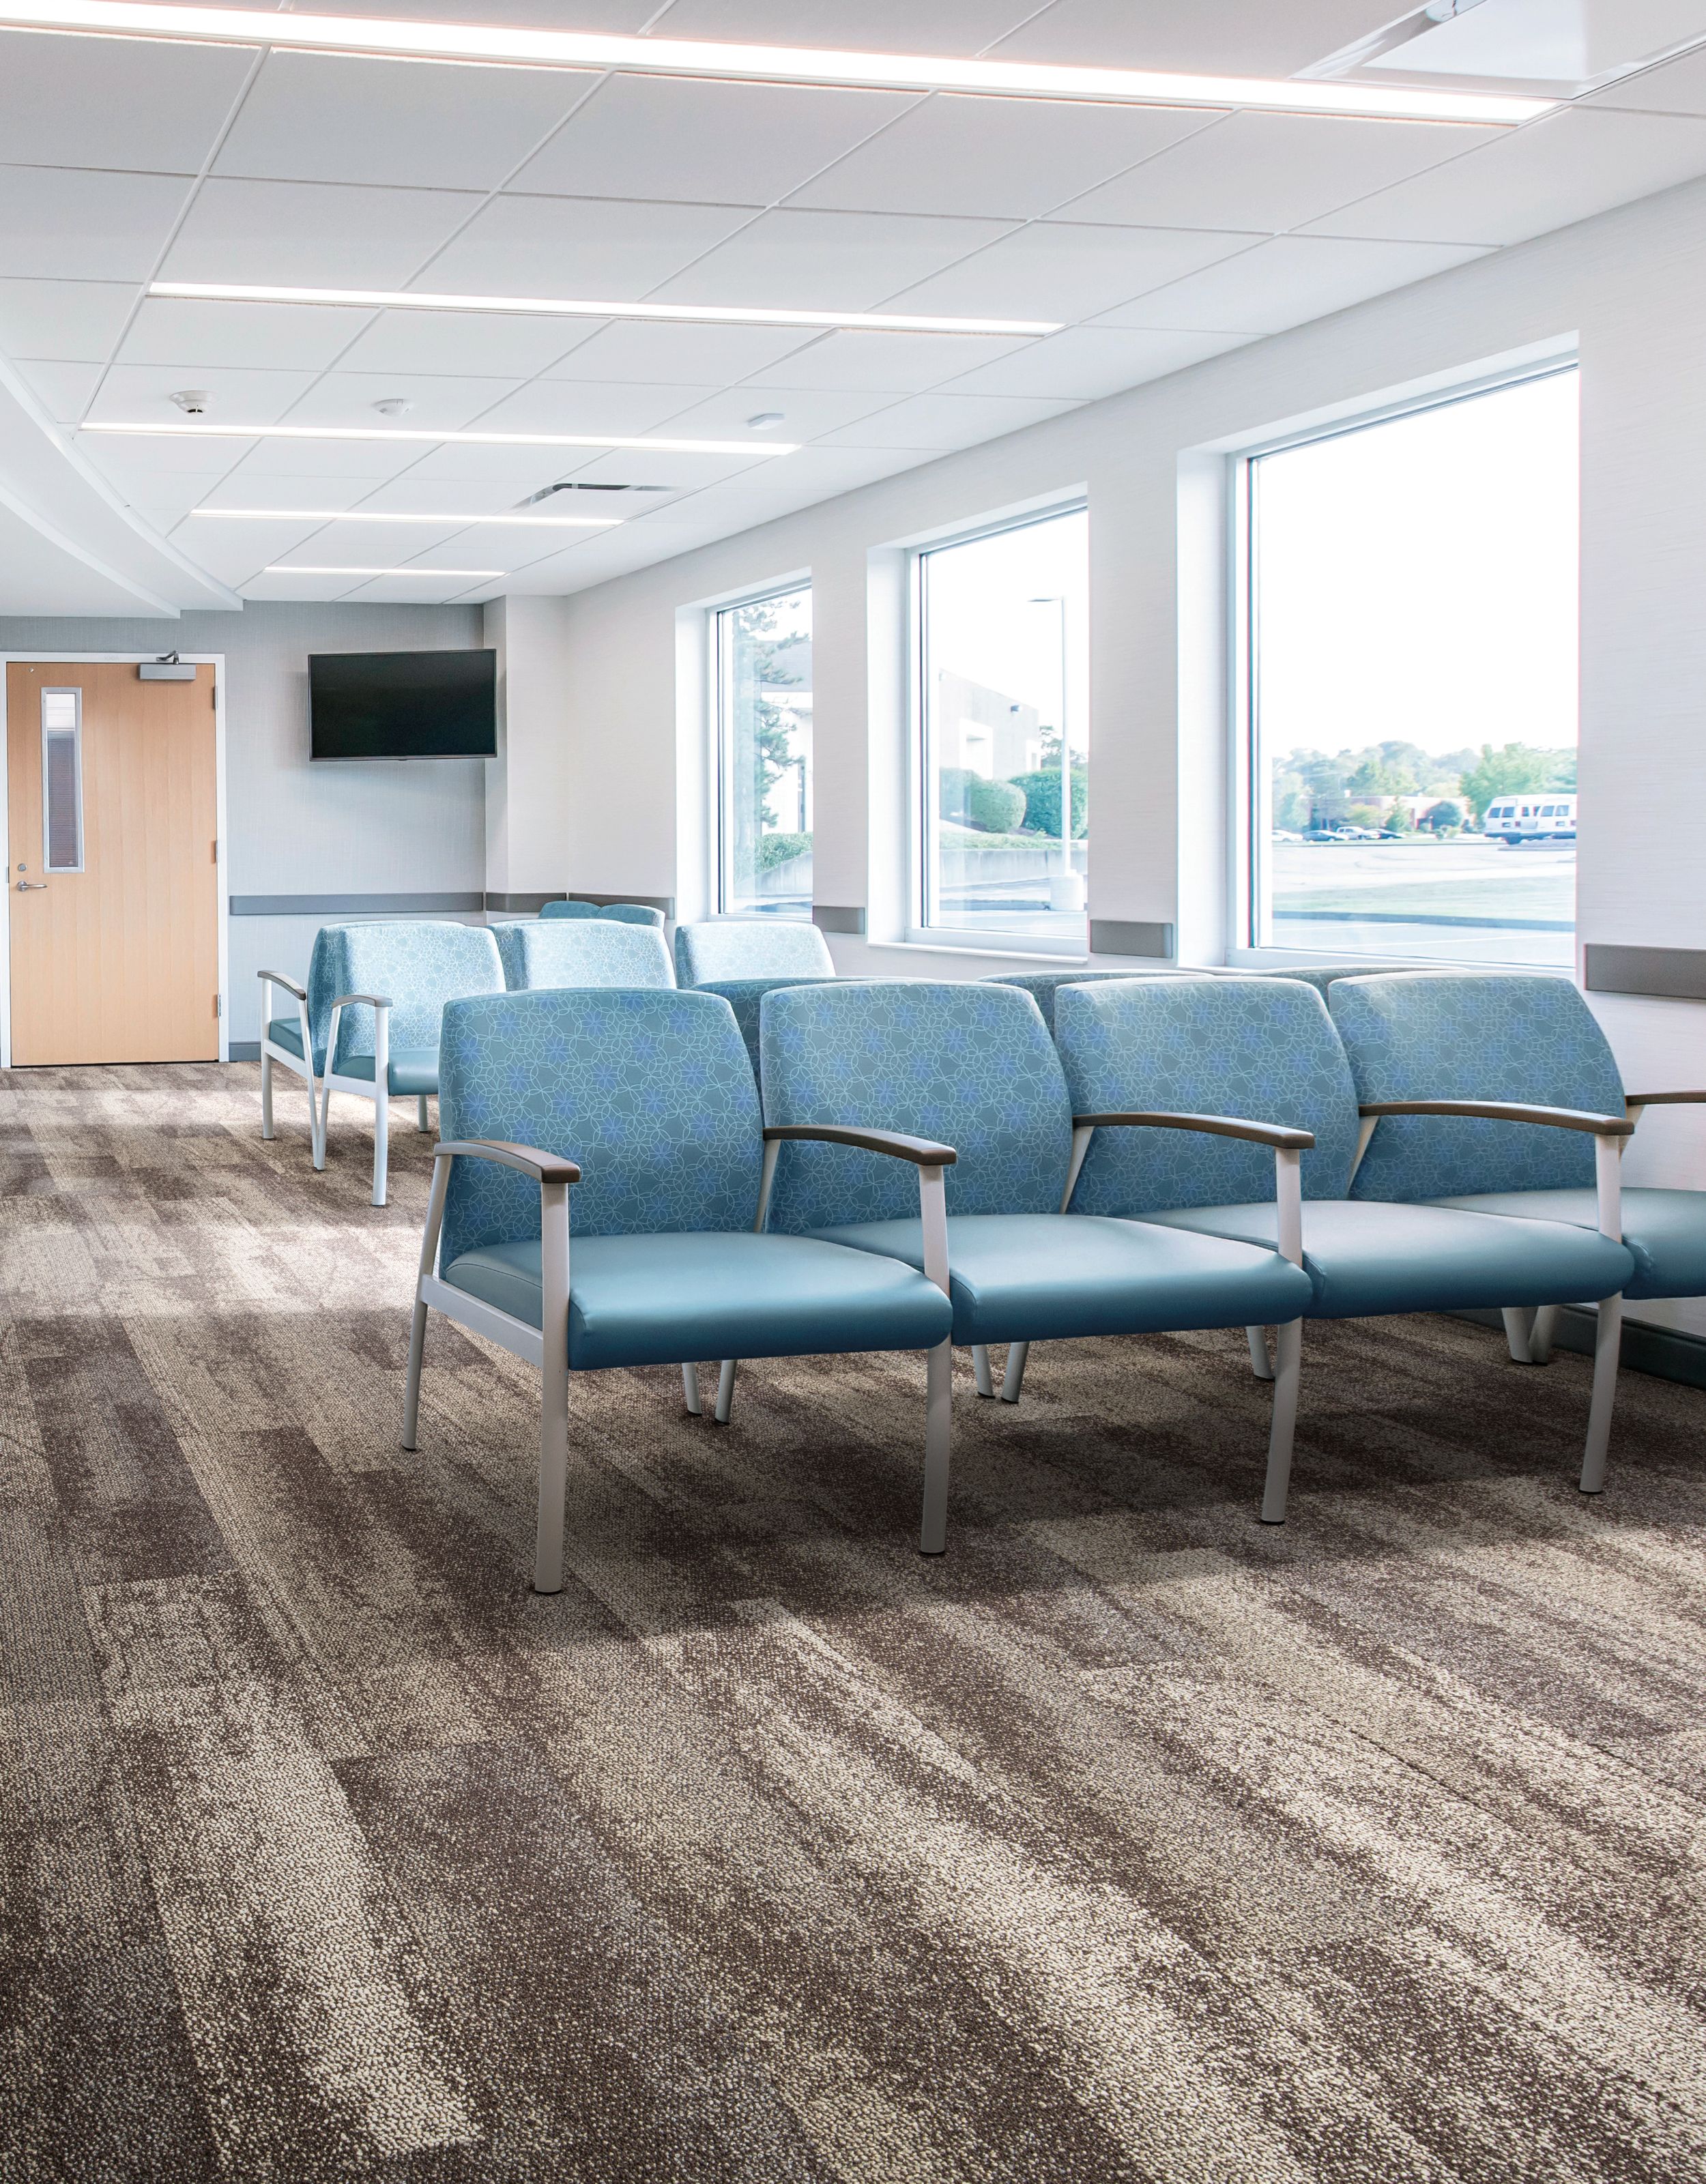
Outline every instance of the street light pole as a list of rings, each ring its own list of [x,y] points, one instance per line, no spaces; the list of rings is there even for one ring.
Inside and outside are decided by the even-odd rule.
[[[1068,669],[1067,603],[1065,595],[1044,595],[1032,599],[1031,604],[1056,606],[1058,613],[1058,670],[1061,793],[1060,836],[1062,860],[1061,891],[1063,908],[1075,891],[1072,885],[1072,799],[1071,760],[1068,729]]]

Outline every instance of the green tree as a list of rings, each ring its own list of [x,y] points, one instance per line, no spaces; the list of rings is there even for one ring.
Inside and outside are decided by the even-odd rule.
[[[1441,800],[1432,805],[1421,817],[1419,825],[1436,834],[1458,827],[1462,824],[1463,814],[1458,805],[1453,802]]]
[[[1458,789],[1469,803],[1477,825],[1483,822],[1488,806],[1503,796],[1538,790],[1548,785],[1558,754],[1518,744],[1507,744],[1496,752],[1491,744],[1483,744],[1476,765],[1459,775]]]
[[[1373,750],[1363,754],[1346,783],[1347,792],[1354,796],[1399,795],[1414,793],[1419,784],[1409,766],[1399,764]]]

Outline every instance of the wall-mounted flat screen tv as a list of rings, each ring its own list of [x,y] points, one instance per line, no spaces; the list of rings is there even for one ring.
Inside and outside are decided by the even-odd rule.
[[[310,755],[313,760],[387,760],[491,756],[496,753],[496,654],[491,649],[449,649],[428,651],[309,655]]]

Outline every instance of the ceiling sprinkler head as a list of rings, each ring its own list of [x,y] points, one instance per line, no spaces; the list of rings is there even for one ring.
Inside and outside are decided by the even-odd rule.
[[[774,427],[784,421],[785,413],[772,410],[759,412],[749,417],[745,421],[750,429],[764,430]]]
[[[377,400],[372,406],[378,414],[387,418],[401,418],[411,413],[415,405],[408,398],[394,397]]]
[[[192,416],[201,415],[208,410],[211,403],[211,395],[207,389],[186,389],[173,392],[169,398],[171,402],[187,414]]]

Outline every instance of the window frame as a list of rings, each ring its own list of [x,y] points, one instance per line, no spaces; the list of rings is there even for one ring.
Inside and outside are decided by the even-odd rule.
[[[42,870],[44,877],[79,875],[87,870],[84,799],[82,688],[75,685],[43,686],[40,692],[41,779]],[[73,789],[78,861],[73,864],[53,863],[48,753],[51,738],[69,733],[64,726],[50,725],[47,716],[50,699],[68,697],[72,699],[74,717],[69,731],[73,739]]]
[[[928,560],[938,553],[1030,528],[1067,516],[1089,513],[1089,494],[1081,492],[1057,503],[977,523],[932,538],[907,549],[907,882],[904,941],[912,945],[1001,956],[1084,962],[1089,956],[1089,911],[1086,908],[1084,938],[1079,940],[998,929],[972,930],[928,924],[929,889],[928,863],[935,838],[934,812],[935,772],[929,757],[927,617]]]
[[[1227,460],[1228,761],[1228,965],[1276,967],[1321,957],[1323,950],[1281,946],[1258,938],[1271,838],[1271,778],[1260,760],[1258,618],[1256,543],[1256,479],[1261,459],[1296,448],[1336,439],[1420,414],[1455,406],[1514,388],[1581,371],[1581,354],[1572,346],[1509,367],[1368,407],[1330,421],[1284,430],[1236,449]],[[1484,956],[1408,956],[1396,949],[1368,956],[1370,963],[1391,961],[1434,969],[1517,969],[1536,975],[1573,975],[1557,967],[1503,963]]]
[[[750,907],[735,907],[731,905],[734,782],[730,751],[731,739],[728,677],[732,669],[732,647],[724,642],[725,618],[756,606],[804,593],[812,595],[814,638],[816,606],[813,577],[808,571],[719,600],[707,610],[708,670],[707,673],[713,788],[712,893],[716,916],[763,916],[770,914]],[[815,896],[815,832],[814,828],[814,893]]]

